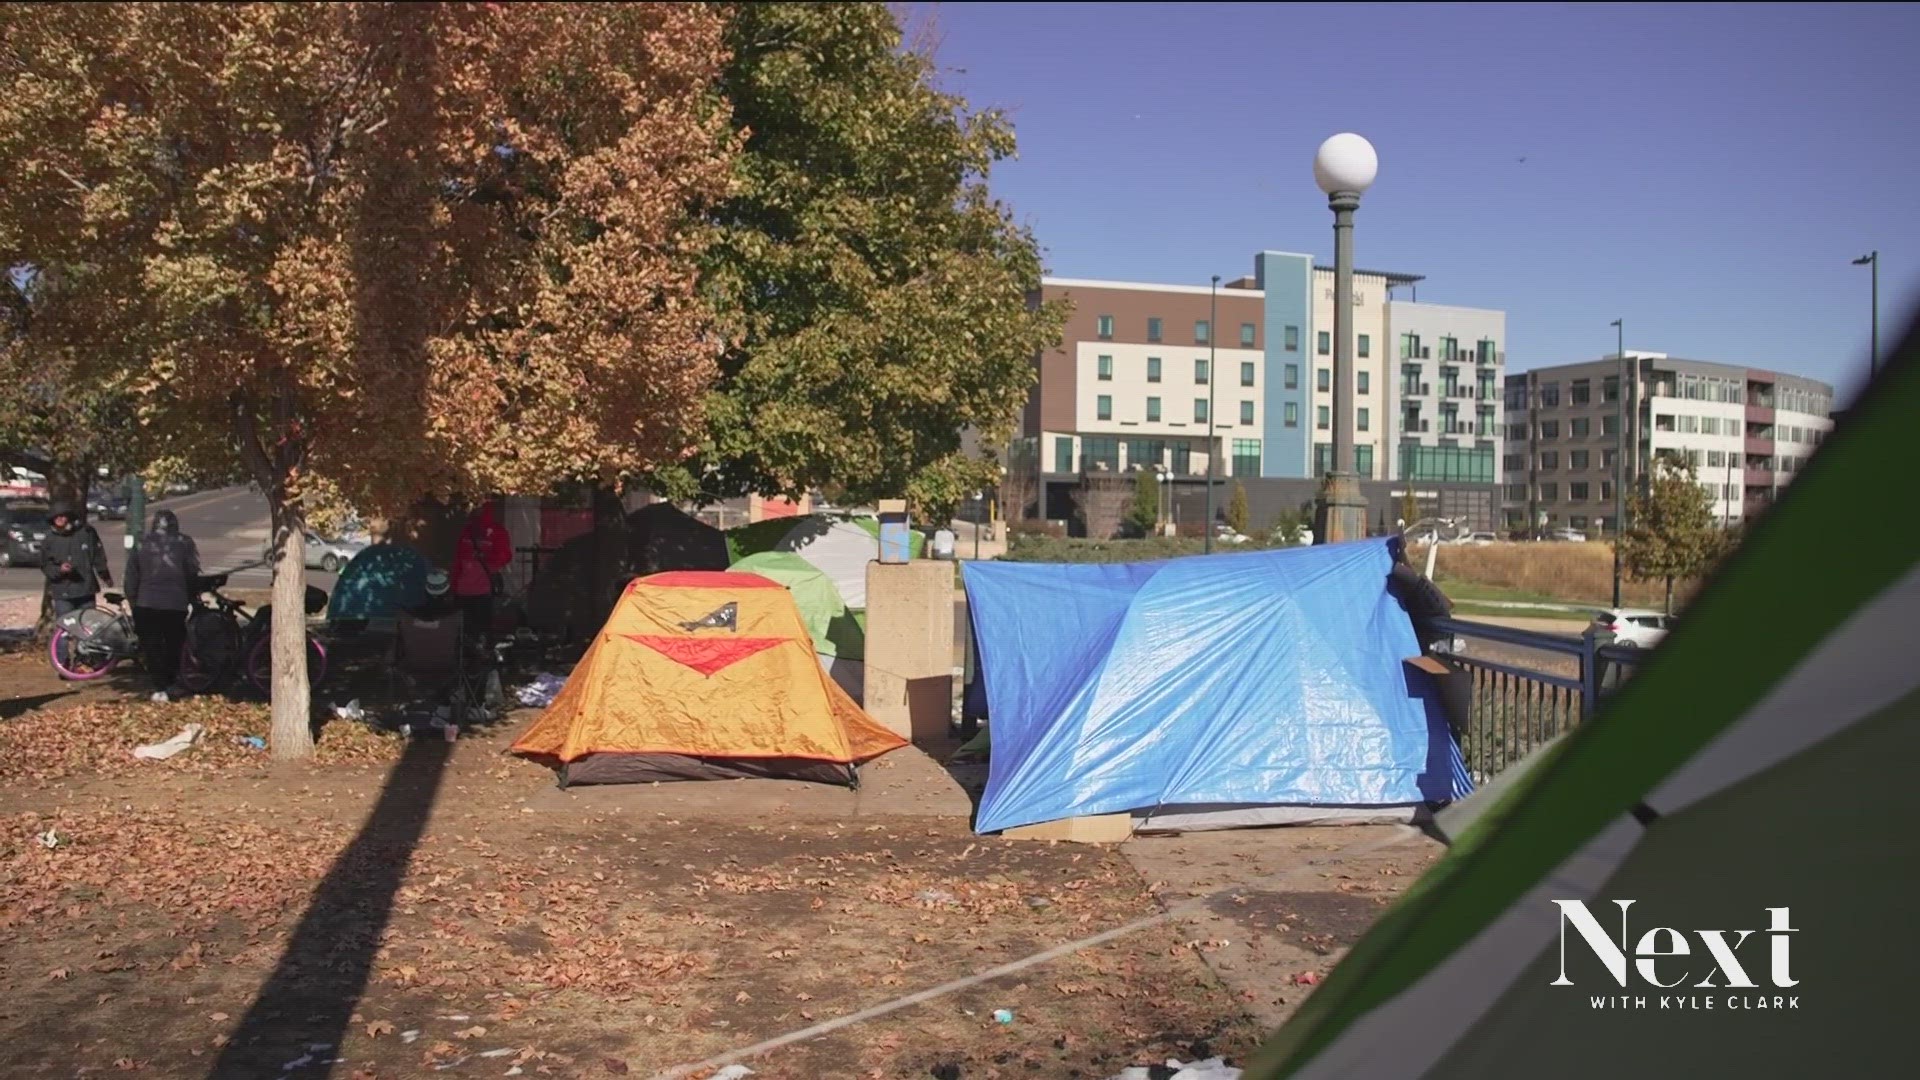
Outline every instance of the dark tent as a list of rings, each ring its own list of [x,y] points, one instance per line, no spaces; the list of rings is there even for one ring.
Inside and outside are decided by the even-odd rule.
[[[725,534],[720,530],[697,520],[671,504],[662,502],[650,504],[626,515],[629,572],[639,575],[681,570],[726,570],[730,564]]]

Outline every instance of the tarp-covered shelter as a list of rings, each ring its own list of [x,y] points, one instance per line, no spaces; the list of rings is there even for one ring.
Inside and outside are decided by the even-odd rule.
[[[1419,653],[1410,620],[1385,588],[1391,560],[1384,542],[1366,542],[1131,564],[971,563],[963,574],[993,731],[989,779],[976,821],[981,833],[1072,817],[1128,812],[1140,828],[1181,829],[1300,821],[1403,820],[1469,792],[1471,784],[1434,694],[1403,661]]]
[[[906,744],[863,711],[821,668],[801,614],[787,588],[750,573],[679,571],[637,579],[629,585],[558,697],[512,747],[515,752],[560,769],[563,784],[587,784],[763,777],[854,783],[856,765]]]
[[[679,570],[726,570],[729,558],[724,532],[692,517],[670,503],[659,502],[642,507],[626,515],[629,566],[633,572],[643,575]]]
[[[1885,513],[1860,513],[1906,450],[1920,405],[1920,338],[1913,337],[1687,611],[1686,620],[1588,722],[1574,729],[1462,830],[1450,850],[1359,943],[1248,1070],[1249,1078],[1554,1076],[1579,1080],[1637,1076],[1803,1077],[1887,1074],[1907,1055],[1915,999],[1902,955],[1912,954],[1914,844],[1907,787],[1920,747],[1920,665],[1913,660],[1920,615],[1920,525],[1908,503]]]
[[[429,561],[411,546],[394,541],[382,541],[359,551],[340,572],[327,607],[329,623],[354,624],[396,619],[400,613],[424,603],[426,578],[430,569]]]

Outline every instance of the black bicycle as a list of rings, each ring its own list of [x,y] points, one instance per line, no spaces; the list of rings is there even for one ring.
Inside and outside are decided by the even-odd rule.
[[[242,669],[248,682],[265,694],[271,691],[271,604],[249,612],[246,604],[218,591],[228,582],[224,574],[196,581],[197,593],[211,602],[196,601],[187,623],[185,655],[192,657],[191,665],[183,663],[180,679],[183,688],[202,694],[225,685]],[[313,634],[307,633],[307,675],[309,687],[318,685],[327,673],[327,656],[324,646]],[[306,598],[306,614],[311,615],[323,610],[329,596],[324,590],[308,586]]]

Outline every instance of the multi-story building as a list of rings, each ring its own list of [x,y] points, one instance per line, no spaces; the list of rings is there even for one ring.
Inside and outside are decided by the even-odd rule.
[[[1506,378],[1503,512],[1510,528],[1570,528],[1609,536],[1615,533],[1616,458],[1622,446],[1637,447],[1621,465],[1629,488],[1662,456],[1677,455],[1693,464],[1699,483],[1711,494],[1716,520],[1737,525],[1772,501],[1832,428],[1832,386],[1793,375],[1628,350],[1626,402],[1621,402],[1621,361],[1617,356],[1514,374]]]
[[[1084,473],[1159,467],[1177,478],[1205,476],[1211,455],[1219,478],[1316,479],[1331,468],[1333,387],[1333,271],[1305,255],[1270,251],[1255,256],[1255,274],[1218,287],[1048,278],[1035,301],[1066,300],[1071,312],[1059,345],[1037,356],[1038,380],[1025,409],[1009,467],[1063,485]],[[1499,483],[1497,394],[1504,365],[1505,313],[1424,303],[1391,295],[1424,280],[1416,274],[1355,271],[1353,320],[1355,468],[1363,480]]]

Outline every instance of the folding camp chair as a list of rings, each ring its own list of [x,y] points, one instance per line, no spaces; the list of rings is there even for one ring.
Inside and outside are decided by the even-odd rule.
[[[446,706],[449,724],[465,725],[467,711],[482,702],[487,683],[487,668],[470,660],[463,635],[463,617],[456,612],[431,621],[404,614],[398,619],[389,673],[389,700],[402,701],[411,706],[423,703],[435,710]],[[403,682],[408,688],[404,699],[397,691]]]

